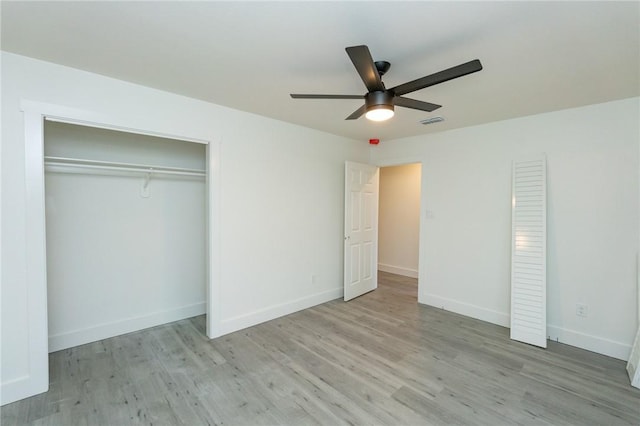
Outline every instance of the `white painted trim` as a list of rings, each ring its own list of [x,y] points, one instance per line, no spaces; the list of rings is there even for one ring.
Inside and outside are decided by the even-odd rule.
[[[220,258],[219,242],[220,238],[220,141],[212,138],[206,140],[187,134],[170,134],[148,129],[140,129],[135,126],[135,118],[113,116],[96,112],[22,99],[20,106],[23,112],[25,129],[26,255],[28,262],[26,269],[29,355],[27,376],[0,384],[0,406],[47,391],[49,382],[48,365],[48,335],[46,265],[46,245],[44,183],[44,120],[48,118],[68,123],[161,137],[207,144],[208,190],[208,256],[207,313],[207,336],[212,337],[220,336],[220,300],[219,296]]]
[[[43,146],[44,130],[42,114],[32,111],[25,111],[24,117],[25,129],[25,180],[26,198],[25,202],[26,210],[26,276],[29,332],[28,337],[29,373],[20,389],[24,393],[16,396],[22,398],[47,391],[49,384],[48,353],[48,312],[47,303],[45,217],[44,166],[44,153]],[[12,401],[7,399],[6,393],[2,392],[3,404]]]
[[[631,346],[627,344],[592,335],[582,333],[550,324],[547,324],[547,331],[549,340],[556,341],[580,348],[626,361],[629,357],[631,350]],[[510,324],[510,317],[508,314],[495,311],[474,305],[426,293],[424,296],[424,304],[446,310],[508,328]]]
[[[222,334],[230,333],[268,321],[333,300],[338,299],[343,297],[343,287],[339,287],[334,289],[318,293],[291,301],[257,310],[249,313],[226,319],[221,322],[221,328]]]
[[[547,332],[549,336],[549,340],[556,341],[573,346],[622,360],[628,361],[631,350],[630,345],[596,336],[583,333],[553,325],[547,323]]]
[[[391,273],[408,277],[414,278],[418,278],[418,270],[391,265],[380,263],[378,263],[378,270],[385,272]]]
[[[208,284],[206,290],[206,333],[209,338],[214,338],[220,336],[221,312],[221,270],[220,255],[221,227],[220,222],[221,164],[220,141],[207,144],[206,150],[207,160],[207,210],[209,219],[206,223],[207,240],[206,240],[208,263],[206,274]]]
[[[451,299],[438,296],[433,294],[425,293],[424,296],[424,304],[456,313],[505,327],[508,327],[510,323],[508,314],[492,310],[475,305],[466,303]]]
[[[93,326],[59,334],[53,336],[49,336],[49,353],[53,352],[132,332],[204,314],[206,310],[206,302],[202,302],[185,306],[179,308],[161,311],[142,316],[129,318]]]
[[[1,384],[0,392],[2,405],[40,393],[48,391],[49,381],[47,341],[48,336],[47,321],[46,263],[45,224],[44,183],[43,120],[42,115],[35,111],[25,110],[24,115],[26,214],[25,220],[27,225],[25,238],[27,263],[26,268],[28,338],[28,374]]]
[[[2,182],[3,178],[2,169],[2,148],[3,144],[0,142],[0,242],[3,242],[2,233],[3,224],[2,217],[3,213],[4,199],[2,196]],[[0,243],[0,289],[5,288],[4,287],[2,281],[3,274],[2,273],[2,244]],[[0,386],[0,404],[3,399],[2,392],[3,394],[3,386]],[[0,79],[1,81],[2,65],[2,55],[0,55]],[[0,107],[0,123],[5,123],[2,120],[2,111],[4,108]],[[0,338],[0,362],[2,358],[2,344]],[[0,290],[0,306],[2,306],[2,291]],[[0,378],[2,375],[0,372]]]
[[[32,390],[34,386],[32,376],[27,375],[2,383],[2,389],[1,393],[2,401],[2,405],[23,399],[31,395]]]
[[[172,139],[180,141],[184,141],[203,144],[209,144],[209,141],[197,138],[180,136],[148,130],[143,130],[122,125],[108,124],[102,122],[92,121],[86,118],[78,119],[59,116],[55,114],[45,114],[46,120],[55,122],[75,125],[79,125],[101,129],[111,130],[143,135],[167,139]],[[34,105],[50,108],[50,104],[37,103],[29,101],[24,101],[22,104],[24,110],[24,106],[31,107]]]

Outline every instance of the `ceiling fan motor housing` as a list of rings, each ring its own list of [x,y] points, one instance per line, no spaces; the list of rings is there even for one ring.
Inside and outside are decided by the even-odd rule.
[[[389,91],[373,91],[366,94],[365,97],[366,111],[371,111],[369,110],[380,108],[380,106],[384,106],[388,109],[393,110],[393,101],[394,95]]]

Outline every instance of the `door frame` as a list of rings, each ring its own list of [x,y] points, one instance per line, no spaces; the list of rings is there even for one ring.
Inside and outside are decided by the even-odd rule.
[[[425,230],[425,223],[427,208],[424,193],[424,171],[425,163],[421,157],[405,157],[401,158],[378,160],[370,163],[380,168],[406,165],[413,164],[421,164],[420,187],[420,197],[419,236],[418,259],[418,303],[423,304],[427,304],[426,299],[426,283],[424,267],[426,264],[425,253],[423,249],[423,242],[426,235]]]
[[[206,144],[206,189],[205,193],[207,210],[205,225],[206,233],[206,333],[211,339],[220,335],[220,233],[220,141],[214,138],[202,139],[185,131],[178,134],[169,134],[160,130],[138,126],[130,117],[120,117],[45,103],[23,100],[20,105],[24,116],[26,198],[25,202],[26,254],[28,261],[26,273],[27,296],[28,350],[29,375],[20,379],[21,384],[11,391],[19,399],[47,391],[49,386],[47,292],[44,165],[44,121],[49,120],[73,124],[178,140],[187,143]]]

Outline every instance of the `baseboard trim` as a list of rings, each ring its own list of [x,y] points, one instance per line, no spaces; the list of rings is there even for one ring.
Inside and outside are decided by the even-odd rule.
[[[5,382],[0,385],[0,405],[4,405],[18,401],[47,391],[49,386],[48,377],[46,382],[39,380],[32,375],[24,376]]]
[[[432,306],[480,320],[506,327],[510,327],[509,315],[507,314],[481,307],[476,305],[470,304],[447,298],[442,297],[429,293],[425,293],[421,301],[419,302]]]
[[[378,270],[385,272],[404,276],[414,278],[418,278],[418,270],[390,265],[388,264],[378,263]]]
[[[549,340],[555,341],[622,360],[628,361],[631,350],[631,345],[618,342],[597,336],[591,335],[549,324],[547,326],[547,333]],[[439,308],[484,321],[509,328],[510,326],[510,315],[478,306],[443,297],[427,293],[421,298],[420,303]]]
[[[147,315],[125,319],[86,328],[58,334],[49,337],[48,341],[49,347],[49,353],[92,342],[140,330],[151,327],[168,323],[203,314],[206,312],[206,302],[201,302],[194,304],[185,306],[169,310],[157,312]]]
[[[342,297],[344,290],[340,287],[301,298],[288,302],[268,307],[245,314],[230,318],[221,321],[221,334],[227,334],[271,320],[305,309]]]
[[[587,334],[553,325],[547,324],[547,331],[550,340],[555,341],[573,346],[622,360],[628,361],[631,350],[631,345],[630,345],[596,336]]]

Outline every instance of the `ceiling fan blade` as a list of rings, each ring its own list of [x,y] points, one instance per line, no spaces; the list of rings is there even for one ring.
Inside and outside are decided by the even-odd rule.
[[[426,102],[413,99],[396,96],[394,99],[394,105],[414,109],[424,111],[431,112],[441,107],[441,105]]]
[[[482,70],[482,65],[478,59],[426,76],[397,86],[389,90],[394,92],[396,96],[400,96],[412,92],[431,86],[473,73]]]
[[[369,92],[376,91],[385,90],[379,74],[372,58],[369,50],[366,45],[348,47],[345,49],[366,87]]]
[[[366,105],[363,105],[346,118],[346,120],[352,120],[357,119],[363,115],[366,111]]]
[[[290,94],[291,98],[298,99],[363,99],[363,95],[343,95],[321,94]]]

